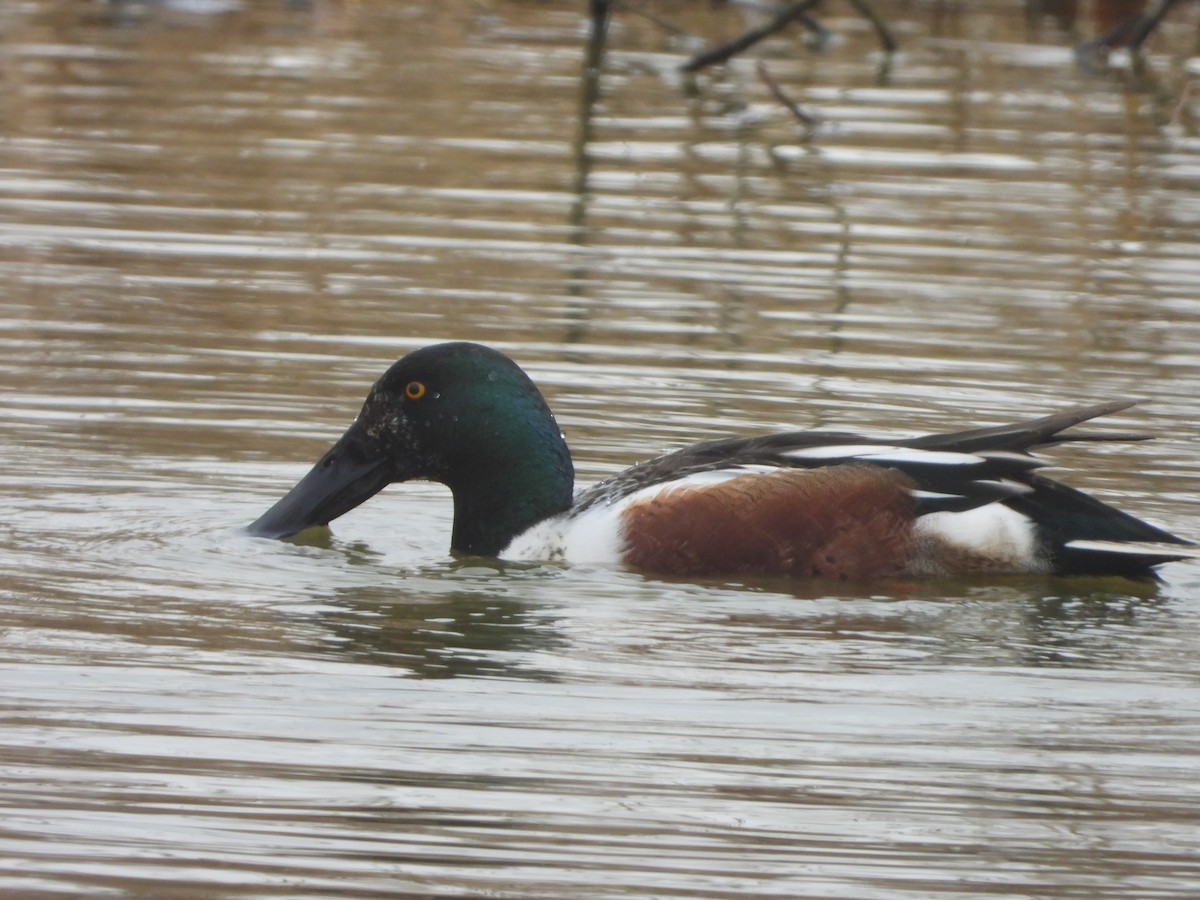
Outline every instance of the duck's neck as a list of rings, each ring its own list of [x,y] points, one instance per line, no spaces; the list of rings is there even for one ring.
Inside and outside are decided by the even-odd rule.
[[[546,518],[569,509],[572,503],[574,474],[569,450],[552,418],[548,422],[527,430],[515,428],[493,436],[485,458],[461,470],[450,485],[454,498],[454,520],[451,549],[460,553],[483,556],[499,556],[517,535]]]

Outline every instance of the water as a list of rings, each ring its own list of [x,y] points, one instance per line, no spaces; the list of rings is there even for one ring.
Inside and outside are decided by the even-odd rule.
[[[750,56],[685,85],[676,70],[686,55],[746,27],[746,13],[699,4],[655,4],[687,37],[619,10],[594,101],[584,103],[582,3],[61,4],[32,0],[0,9],[0,376],[4,383],[0,595],[0,890],[13,897],[1192,897],[1198,883],[1200,565],[1173,564],[1162,581],[1010,579],[887,583],[854,589],[776,582],[679,584],[590,567],[490,566],[448,557],[449,497],[436,485],[394,487],[306,544],[254,540],[237,533],[294,482],[353,417],[367,387],[397,355],[437,339],[477,339],[510,351],[546,390],[588,482],[657,451],[702,437],[814,425],[899,434],[995,422],[1128,395],[1147,401],[1110,424],[1155,433],[1154,443],[1062,449],[1063,479],[1194,538],[1200,325],[1200,187],[1195,10],[1180,8],[1150,44],[1144,72],[1117,58],[1090,71],[1075,67],[1071,47],[1101,25],[1032,17],[999,0],[958,9],[879,2],[904,51],[886,66],[870,29],[846,7],[828,10],[835,41],[818,55],[789,35],[762,49],[770,77],[820,120],[811,136],[771,97]]]

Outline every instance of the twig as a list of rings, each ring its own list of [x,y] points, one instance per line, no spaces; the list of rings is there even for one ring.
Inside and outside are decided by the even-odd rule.
[[[1141,19],[1130,40],[1130,49],[1136,52],[1152,31],[1158,26],[1178,0],[1155,0],[1150,5],[1149,9],[1143,12]]]
[[[1197,82],[1192,79],[1184,83],[1179,100],[1175,107],[1170,121],[1170,125],[1177,128],[1182,127],[1191,96],[1196,86]]]
[[[757,28],[751,29],[733,40],[698,54],[681,67],[682,71],[689,73],[723,62],[788,26],[791,22],[801,18],[820,1],[818,0],[802,0],[779,12],[772,20]]]
[[[1080,44],[1076,52],[1078,58],[1085,60],[1102,51],[1116,47],[1126,42],[1130,50],[1136,53],[1147,38],[1162,21],[1171,9],[1180,0],[1151,0],[1147,9],[1129,16],[1107,31],[1098,36]]]
[[[874,27],[881,43],[883,50],[888,53],[894,53],[898,45],[882,19],[873,8],[868,0],[848,0]]]
[[[812,128],[818,123],[818,119],[804,110],[786,94],[778,83],[768,70],[764,61],[758,59],[756,68],[759,77],[767,87],[776,100],[788,109],[799,122],[807,128]]]

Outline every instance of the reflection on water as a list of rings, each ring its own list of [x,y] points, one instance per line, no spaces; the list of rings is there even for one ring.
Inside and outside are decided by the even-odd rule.
[[[585,483],[660,450],[702,437],[812,426],[906,434],[1008,420],[1075,403],[1134,396],[1148,401],[1110,424],[1157,435],[1150,444],[1062,448],[1060,476],[1172,530],[1195,536],[1200,326],[1199,182],[1194,8],[1176,8],[1135,66],[1119,55],[1077,68],[1074,45],[1107,29],[1115,4],[876,4],[902,46],[890,60],[852,6],[821,10],[832,40],[817,54],[792,32],[686,83],[680,61],[755,24],[755,12],[727,4],[655,2],[644,9],[684,34],[621,6],[587,79],[582,3],[76,3],[36,0],[0,7],[0,413],[9,439],[0,443],[0,665],[0,889],[14,896],[488,896],[1189,897],[1200,880],[1194,810],[1200,576],[1194,563],[1167,567],[1162,583],[1042,579],[899,581],[860,587],[778,581],[674,583],[585,567],[503,566],[449,557],[449,495],[426,484],[391,488],[310,543],[253,540],[238,532],[302,474],[356,413],[367,386],[402,352],[454,337],[498,344],[529,369],[558,413]],[[758,76],[759,57],[781,90],[820,120],[806,131]]]
[[[539,670],[532,661],[540,656],[570,651],[567,643],[555,628],[556,611],[532,606],[513,582],[538,575],[525,570],[492,570],[468,571],[465,565],[408,574],[406,580],[424,579],[428,585],[418,593],[375,584],[352,588],[329,598],[328,606],[317,617],[324,631],[320,645],[336,656],[386,666],[403,668],[418,677],[502,677],[524,679],[552,678],[554,673]],[[462,589],[463,582],[474,583],[474,590]]]

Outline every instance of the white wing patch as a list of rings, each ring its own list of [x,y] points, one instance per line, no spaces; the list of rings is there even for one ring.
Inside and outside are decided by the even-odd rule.
[[[932,451],[906,447],[879,445],[830,445],[789,450],[779,455],[785,458],[801,460],[844,459],[860,459],[878,463],[886,463],[928,465],[975,465],[986,461],[984,457],[973,454],[944,451]]]
[[[1175,555],[1181,558],[1200,559],[1200,546],[1162,542],[1127,542],[1079,539],[1067,542],[1064,546],[1070,549],[1108,553],[1125,553],[1137,556],[1151,554]]]
[[[931,491],[919,489],[913,489],[909,492],[913,497],[919,500],[936,500],[961,499],[965,496],[960,494]]]

